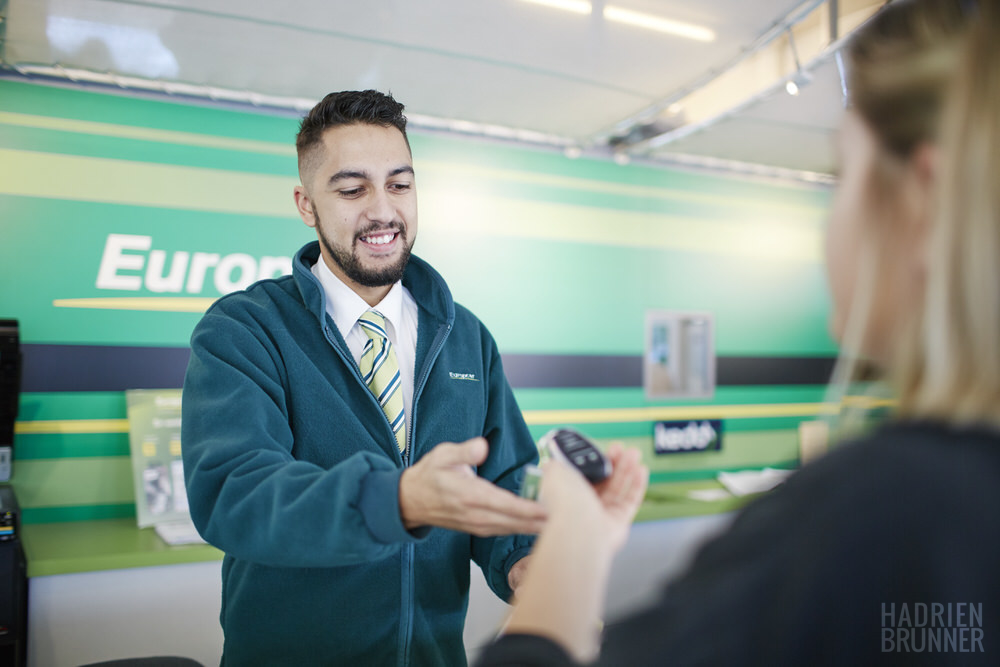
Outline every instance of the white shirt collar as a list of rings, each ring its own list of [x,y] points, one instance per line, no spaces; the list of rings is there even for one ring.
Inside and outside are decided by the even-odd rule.
[[[377,310],[395,330],[402,324],[403,290],[401,282],[397,281],[379,304],[372,308],[362,298],[332,272],[321,257],[310,269],[320,282],[324,292],[326,313],[330,315],[345,341],[351,329],[356,325],[358,318],[370,309]]]

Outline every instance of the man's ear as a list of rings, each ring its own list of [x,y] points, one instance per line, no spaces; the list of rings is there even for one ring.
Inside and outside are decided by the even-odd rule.
[[[295,187],[293,193],[296,206],[298,212],[303,221],[308,227],[316,227],[316,218],[311,200],[308,194],[303,186],[300,185]]]

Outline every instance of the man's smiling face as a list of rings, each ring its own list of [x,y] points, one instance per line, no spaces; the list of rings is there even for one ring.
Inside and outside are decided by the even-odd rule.
[[[412,158],[403,134],[396,128],[360,123],[335,127],[325,130],[315,167],[295,194],[299,211],[306,224],[316,228],[323,258],[330,270],[359,294],[389,287],[402,277],[417,231],[417,205]]]

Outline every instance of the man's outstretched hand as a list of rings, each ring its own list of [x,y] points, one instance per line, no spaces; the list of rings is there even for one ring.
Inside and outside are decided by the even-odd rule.
[[[404,471],[400,479],[399,504],[404,526],[408,529],[431,525],[469,533],[480,537],[511,534],[538,534],[544,525],[546,512],[541,504],[520,497],[477,476],[472,468],[487,460],[488,444],[484,438],[479,437],[460,443],[441,443]]]

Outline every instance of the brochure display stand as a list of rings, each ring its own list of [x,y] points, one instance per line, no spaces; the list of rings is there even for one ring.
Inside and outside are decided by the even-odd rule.
[[[130,446],[135,488],[137,521],[140,528],[153,526],[164,540],[171,544],[202,542],[190,521],[181,455],[181,389],[165,390],[127,390],[126,395]]]

